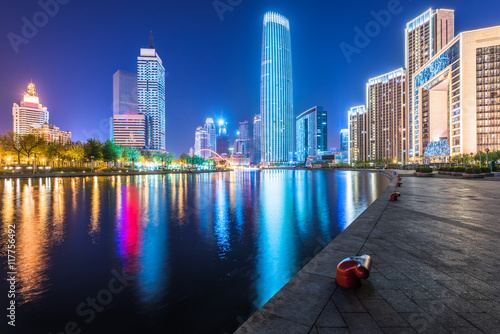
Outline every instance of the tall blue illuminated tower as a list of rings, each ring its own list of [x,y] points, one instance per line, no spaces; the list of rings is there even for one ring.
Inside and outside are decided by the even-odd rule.
[[[281,163],[289,161],[290,154],[293,150],[293,131],[294,127],[293,110],[293,95],[292,62],[290,30],[288,19],[278,13],[267,12],[264,18],[262,59],[261,68],[261,113],[262,123],[261,144],[262,160],[263,164]]]

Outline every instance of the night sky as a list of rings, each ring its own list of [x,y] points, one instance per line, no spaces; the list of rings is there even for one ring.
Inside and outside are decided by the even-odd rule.
[[[112,76],[119,69],[136,72],[136,61],[140,47],[149,47],[149,31],[154,30],[155,46],[166,70],[166,116],[167,150],[180,154],[193,146],[195,129],[208,117],[223,118],[229,122],[229,131],[235,135],[238,121],[252,121],[254,114],[259,113],[260,95],[260,70],[263,16],[267,10],[279,12],[290,20],[291,27],[295,116],[315,105],[322,105],[329,113],[329,148],[339,147],[339,130],[347,126],[347,111],[350,107],[365,103],[366,83],[368,79],[404,66],[404,29],[407,22],[431,7],[455,9],[455,33],[500,24],[500,2],[491,0],[478,4],[469,0],[416,1],[400,0],[401,12],[391,16],[391,22],[348,62],[339,46],[343,42],[353,45],[356,25],[363,29],[373,18],[369,12],[386,9],[390,1],[278,0],[220,0],[224,3],[239,4],[219,17],[212,0],[115,1],[77,0],[64,0],[57,13],[38,29],[37,33],[18,46],[19,52],[15,52],[8,37],[11,32],[22,36],[23,16],[33,23],[33,16],[42,9],[36,0],[0,1],[0,133],[12,129],[12,103],[19,103],[30,79],[35,83],[42,104],[50,110],[50,123],[72,132],[74,142],[92,137],[104,140],[109,137],[109,118],[112,114]]]

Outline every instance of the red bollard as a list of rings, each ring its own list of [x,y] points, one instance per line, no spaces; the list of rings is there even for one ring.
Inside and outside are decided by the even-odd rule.
[[[357,288],[361,286],[361,279],[367,279],[369,276],[372,264],[372,258],[368,255],[361,255],[347,258],[340,262],[337,268],[336,275],[337,285],[346,288]]]
[[[402,181],[402,177],[398,177],[398,181]]]
[[[401,187],[402,186],[402,182],[398,182],[396,185],[396,187]]]
[[[399,192],[395,192],[391,194],[390,197],[390,201],[396,201],[399,199],[397,198],[401,196]]]

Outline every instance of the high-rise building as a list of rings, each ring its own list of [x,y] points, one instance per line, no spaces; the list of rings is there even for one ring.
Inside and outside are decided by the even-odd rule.
[[[349,129],[341,129],[340,134],[340,151],[343,152],[348,152],[349,146]]]
[[[404,137],[402,136],[403,128],[403,119],[405,112],[405,89],[406,81],[405,70],[399,69],[389,73],[370,79],[367,85],[367,114],[369,146],[367,160],[396,160],[403,163]]]
[[[195,142],[194,153],[195,155],[200,156],[206,159],[211,157],[211,153],[208,151],[209,147],[209,139],[210,141],[208,130],[203,127],[198,127],[195,134]]]
[[[413,112],[415,131],[413,132],[414,154],[415,161],[420,162],[430,159],[473,153],[487,150],[500,150],[500,26],[464,32],[460,34],[452,40],[414,75],[413,94]]]
[[[261,128],[262,130],[261,123],[261,116],[262,115],[258,114],[254,116],[253,127],[253,157],[252,162],[255,163],[260,163],[261,161]]]
[[[222,120],[218,121],[219,130],[216,142],[216,151],[220,156],[224,155],[228,156],[230,155],[229,144],[229,137],[227,131],[227,123]]]
[[[250,148],[249,123],[248,121],[239,122],[238,140],[243,142],[237,145],[235,143],[235,153],[239,153],[240,154],[244,156],[242,157],[249,158],[250,156]]]
[[[13,132],[22,135],[30,134],[30,126],[40,127],[44,124],[49,122],[49,111],[39,103],[39,98],[36,92],[35,84],[29,83],[27,91],[24,95],[23,101],[21,101],[19,105],[14,102],[12,110],[13,120]]]
[[[58,126],[52,125],[47,124],[49,123],[45,123],[41,126],[37,125],[31,126],[29,129],[29,133],[41,138],[43,138],[46,142],[51,143],[58,143],[63,145],[67,145],[71,144],[71,131],[61,131]]]
[[[122,70],[118,70],[113,76],[113,115],[123,115],[138,114],[138,107],[137,74],[129,72]]]
[[[433,9],[431,8],[408,23],[405,30],[405,48],[406,83],[406,103],[405,113],[402,126],[402,137],[409,139],[413,137],[415,129],[413,110],[413,96],[414,92],[413,85],[413,76],[418,71],[436,54],[454,38],[454,11],[445,9]],[[413,144],[410,140],[406,140],[405,155],[404,161],[408,161],[408,158],[413,156]]]
[[[138,58],[138,78],[137,82],[138,98],[138,112],[146,117],[147,136],[146,143],[146,149],[160,151],[164,151],[166,139],[165,136],[165,70],[162,64],[162,60],[154,48],[152,36],[150,42],[150,47],[146,49],[140,49],[140,55]]]
[[[365,105],[351,108],[348,113],[349,123],[349,162],[353,163],[357,161],[367,161],[368,155],[368,146],[367,119],[368,119]]]
[[[211,118],[207,118],[205,125],[205,129],[207,130],[209,139],[208,145],[208,149],[214,152],[216,152],[216,146],[217,132],[215,124],[213,119]],[[212,152],[210,156],[216,156]]]
[[[289,161],[289,155],[293,150],[293,95],[292,62],[290,28],[288,19],[279,14],[270,12],[265,14],[264,20],[261,71],[261,108],[262,126],[261,143],[262,161],[267,164],[285,162]]]
[[[322,106],[316,106],[297,116],[296,125],[297,162],[305,162],[308,156],[315,156],[322,152],[327,151],[327,113]]]
[[[113,115],[113,139],[116,144],[123,146],[132,147],[140,149],[144,149],[147,135],[146,118],[144,115],[136,113],[137,114],[117,114]]]

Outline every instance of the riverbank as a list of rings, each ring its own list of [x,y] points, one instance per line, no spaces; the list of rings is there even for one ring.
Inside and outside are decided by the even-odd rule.
[[[500,233],[497,212],[486,209],[496,207],[498,194],[497,183],[458,179],[405,177],[401,188],[396,188],[402,193],[398,202],[390,202],[388,198],[395,188],[395,178],[381,196],[343,232],[317,255],[274,296],[239,328],[236,333],[368,333],[496,333],[500,319],[500,269],[495,264],[499,257],[497,244]],[[344,289],[336,285],[336,266],[344,258],[359,254],[370,254],[373,259],[373,268],[370,277],[360,289]]]
[[[212,173],[234,171],[231,169],[220,169],[216,170],[202,170],[198,171],[178,170],[171,170],[148,172],[131,172],[133,171],[125,172],[93,172],[95,173],[87,172],[56,172],[52,173],[30,174],[0,174],[0,179],[19,179],[42,178],[58,178],[65,177],[63,178],[74,177],[83,177],[106,176],[127,176],[150,175],[180,174],[193,174]]]

